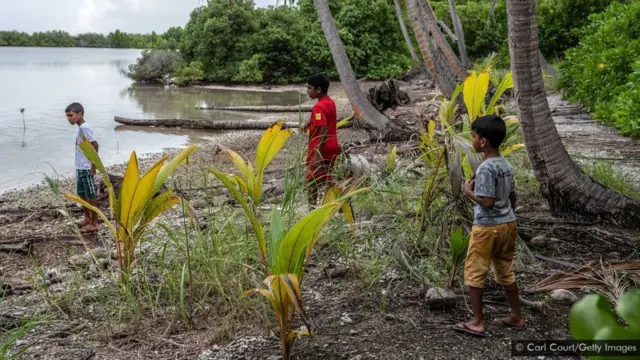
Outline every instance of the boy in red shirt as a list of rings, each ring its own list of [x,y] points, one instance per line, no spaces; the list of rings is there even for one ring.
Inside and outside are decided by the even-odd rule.
[[[337,113],[335,103],[327,94],[330,83],[328,78],[324,75],[318,74],[308,78],[307,93],[311,99],[318,99],[318,102],[314,105],[309,123],[304,126],[303,131],[309,130],[309,141],[306,162],[308,169],[306,177],[308,188],[308,200],[311,207],[315,207],[317,205],[319,189],[324,188],[326,183],[333,180],[331,173],[337,157],[340,152],[340,148],[337,137]]]

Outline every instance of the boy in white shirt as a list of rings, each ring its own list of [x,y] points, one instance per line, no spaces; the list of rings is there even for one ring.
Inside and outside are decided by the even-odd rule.
[[[97,197],[94,179],[96,169],[94,165],[89,161],[80,148],[80,144],[85,137],[94,147],[97,153],[99,147],[94,134],[92,130],[84,119],[84,109],[82,105],[78,103],[72,103],[65,109],[66,117],[70,124],[78,126],[78,134],[76,138],[75,155],[76,178],[77,184],[77,195],[92,205],[97,207]],[[77,224],[83,233],[95,232],[99,230],[98,217],[96,213],[84,207],[84,219]]]

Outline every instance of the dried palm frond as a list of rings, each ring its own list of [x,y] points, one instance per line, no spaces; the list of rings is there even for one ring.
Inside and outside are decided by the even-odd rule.
[[[599,267],[596,267],[591,263],[578,269],[568,272],[554,274],[544,279],[525,292],[530,293],[547,292],[557,289],[573,289],[585,287],[595,289],[606,289],[612,299],[616,299],[626,288],[621,281],[627,275],[634,278],[640,276],[640,260],[634,260],[606,266],[601,263]]]

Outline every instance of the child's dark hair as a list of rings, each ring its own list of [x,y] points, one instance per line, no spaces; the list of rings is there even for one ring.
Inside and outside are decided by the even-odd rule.
[[[493,148],[498,149],[506,137],[506,126],[504,120],[500,117],[496,115],[487,115],[479,117],[472,123],[471,128],[474,131],[482,138],[486,139]]]
[[[309,77],[307,83],[313,87],[316,88],[320,88],[323,93],[327,95],[330,83],[328,77],[323,74],[316,74]]]
[[[84,108],[80,103],[74,102],[66,107],[65,112],[81,113],[84,114]]]

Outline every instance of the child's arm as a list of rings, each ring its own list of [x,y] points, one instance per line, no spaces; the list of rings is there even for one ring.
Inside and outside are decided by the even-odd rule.
[[[493,208],[495,204],[495,185],[494,176],[490,170],[480,165],[475,175],[475,180],[465,182],[464,187],[464,194],[470,199],[484,208]]]
[[[511,202],[511,207],[515,213],[516,206],[516,202],[517,200],[515,191],[512,191],[509,196],[510,204]]]
[[[466,181],[464,187],[464,194],[471,200],[475,202],[484,208],[493,208],[495,204],[495,198],[489,197],[478,196],[473,192],[474,181]]]

